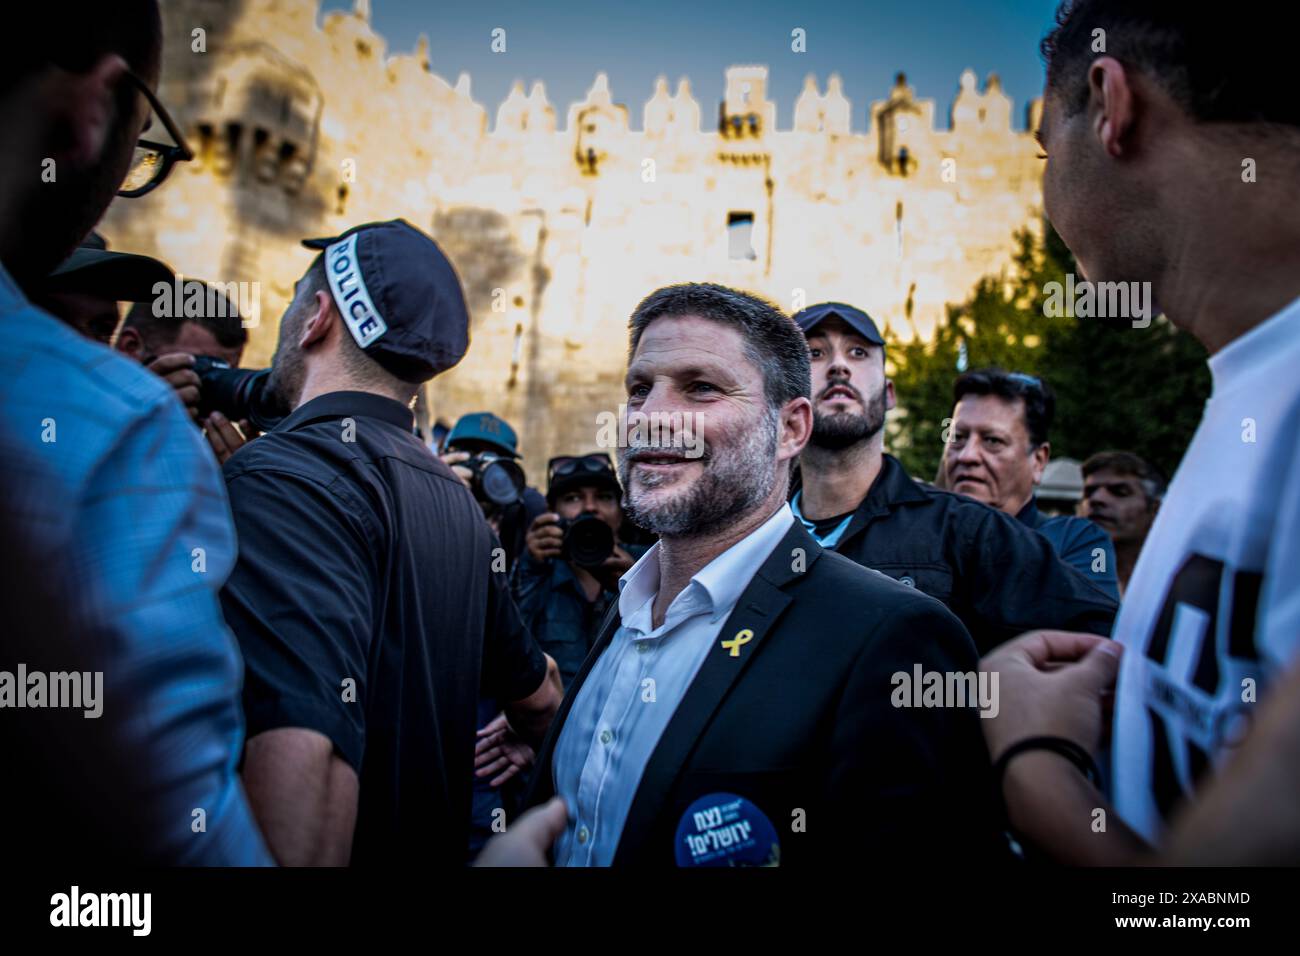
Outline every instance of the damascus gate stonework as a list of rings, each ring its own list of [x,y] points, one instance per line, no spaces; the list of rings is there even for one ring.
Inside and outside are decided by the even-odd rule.
[[[745,64],[727,68],[724,100],[715,106],[697,102],[686,78],[635,93],[636,117],[600,73],[583,102],[556,109],[540,81],[516,86],[493,111],[475,100],[466,74],[451,83],[439,75],[423,40],[412,54],[391,55],[371,26],[369,3],[321,17],[314,0],[171,0],[163,5],[168,41],[160,93],[199,155],[152,195],[115,204],[101,227],[113,248],[153,254],[187,277],[260,284],[260,314],[244,364],[266,364],[274,348],[277,321],[312,254],[298,245],[303,237],[332,235],[360,222],[401,216],[436,237],[461,274],[473,316],[472,346],[464,362],[432,383],[425,398],[432,415],[451,421],[464,412],[491,409],[517,426],[531,481],[539,484],[548,455],[594,448],[598,416],[621,402],[628,315],[641,297],[660,285],[687,280],[714,281],[761,293],[787,310],[830,298],[859,304],[904,337],[929,335],[948,303],[964,300],[980,277],[1009,269],[1017,229],[1041,230],[1041,167],[1032,135],[1011,129],[1011,103],[993,74],[981,86],[970,70],[960,76],[948,129],[935,129],[935,101],[916,98],[900,74],[885,98],[856,113],[837,77],[808,78],[789,116],[766,96],[767,67]],[[1029,129],[1036,127],[1038,102],[1029,105]]]

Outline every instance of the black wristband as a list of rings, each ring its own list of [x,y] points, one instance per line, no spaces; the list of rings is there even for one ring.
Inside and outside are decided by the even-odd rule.
[[[1101,774],[1095,761],[1085,748],[1073,741],[1066,738],[1055,736],[1036,736],[1021,740],[1007,748],[999,757],[993,767],[994,782],[997,787],[997,793],[1001,794],[1003,780],[1010,760],[1019,754],[1031,750],[1047,750],[1063,756],[1076,766],[1093,785],[1100,788],[1101,784]]]

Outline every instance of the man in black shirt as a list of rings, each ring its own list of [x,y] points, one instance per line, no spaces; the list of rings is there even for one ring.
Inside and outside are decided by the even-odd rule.
[[[237,452],[224,466],[240,547],[239,559],[223,594],[224,613],[244,652],[247,738],[243,774],[251,805],[273,854],[281,864],[463,864],[470,820],[470,785],[479,694],[500,700],[514,729],[523,739],[540,742],[562,698],[558,671],[523,628],[503,574],[492,569],[495,539],[470,493],[414,434],[410,403],[419,384],[458,362],[468,346],[468,318],[456,273],[432,240],[403,221],[360,226],[336,238],[305,243],[324,250],[300,281],[282,323],[268,388],[289,413],[275,428]]]
[[[894,389],[884,370],[884,341],[869,315],[841,302],[807,307],[793,317],[808,339],[812,360],[814,419],[812,436],[800,458],[800,488],[792,495],[791,509],[820,544],[941,600],[964,622],[981,654],[1004,641],[1031,629],[1050,628],[1109,634],[1117,604],[1105,591],[1059,559],[1046,538],[1008,516],[964,496],[919,485],[909,477],[896,459],[882,452],[885,414],[895,403]]]

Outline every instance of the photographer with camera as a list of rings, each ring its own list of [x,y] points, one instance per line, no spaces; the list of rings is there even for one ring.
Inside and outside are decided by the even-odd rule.
[[[618,580],[646,550],[647,546],[618,541],[619,532],[625,529],[620,486],[608,454],[595,453],[583,456],[559,456],[548,462],[547,512],[537,516],[528,529],[525,548],[513,573],[513,591],[524,620],[543,650],[556,660],[566,689],[576,675],[592,645],[599,624],[618,591]]]
[[[259,432],[246,418],[232,423],[203,391],[203,379],[212,371],[238,368],[249,337],[236,305],[216,286],[203,286],[203,307],[198,314],[180,314],[175,305],[158,311],[158,285],[171,290],[176,276],[164,262],[142,255],[110,251],[103,236],[93,233],[33,290],[33,301],[81,333],[136,360],[171,386],[193,420],[199,422],[220,464]],[[119,303],[132,303],[124,319],[119,323]]]
[[[211,373],[238,369],[249,337],[239,312],[224,294],[213,288],[207,298],[215,306],[196,316],[157,316],[151,302],[137,302],[129,309],[113,344],[116,350],[133,358],[172,385],[192,417],[198,421],[220,464],[259,432],[245,416],[232,421],[215,401],[221,391],[209,379]]]
[[[518,464],[517,437],[513,428],[504,420],[489,412],[476,412],[461,416],[445,438],[441,458],[472,492],[505,550],[507,574],[511,571],[524,548],[525,534],[532,521],[547,509],[545,500],[535,488],[527,485],[523,470]]]

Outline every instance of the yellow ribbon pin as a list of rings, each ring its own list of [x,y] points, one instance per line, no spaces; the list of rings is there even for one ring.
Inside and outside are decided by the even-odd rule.
[[[748,629],[743,629],[737,633],[733,639],[729,640],[723,640],[720,645],[729,651],[731,657],[735,658],[739,656],[741,647],[752,639],[754,635],[752,630]]]

